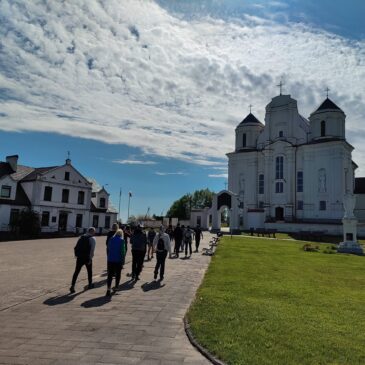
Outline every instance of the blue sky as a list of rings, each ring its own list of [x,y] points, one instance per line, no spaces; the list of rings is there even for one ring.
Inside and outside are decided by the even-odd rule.
[[[353,158],[360,166],[357,176],[365,176],[365,167],[361,165],[365,155],[363,122],[365,118],[365,24],[363,20],[365,6],[363,1],[303,1],[163,0],[153,1],[131,0],[79,0],[67,3],[9,0],[0,3],[0,160],[11,154],[19,154],[21,164],[37,167],[64,163],[68,150],[75,167],[86,176],[93,177],[110,192],[114,205],[118,206],[119,189],[122,188],[122,218],[126,218],[127,191],[133,191],[131,214],[144,214],[149,206],[156,215],[166,211],[173,201],[188,192],[207,187],[215,191],[221,190],[227,177],[226,153],[232,151],[234,144],[234,127],[248,114],[248,105],[253,103],[253,113],[264,122],[265,105],[279,92],[276,86],[281,79],[285,81],[284,91],[297,99],[300,112],[306,118],[324,100],[326,87],[330,87],[330,96],[347,114],[347,139],[355,148]]]

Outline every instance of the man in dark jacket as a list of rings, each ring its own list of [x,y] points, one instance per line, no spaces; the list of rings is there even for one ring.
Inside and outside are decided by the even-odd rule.
[[[178,256],[179,258],[179,253],[181,244],[183,237],[183,232],[180,226],[180,224],[179,222],[174,230],[173,234],[175,241],[174,251],[177,258]]]
[[[132,235],[130,240],[132,248],[132,279],[139,280],[139,276],[142,270],[144,258],[146,251],[147,239],[146,235],[142,230],[140,226],[137,226],[134,231]]]

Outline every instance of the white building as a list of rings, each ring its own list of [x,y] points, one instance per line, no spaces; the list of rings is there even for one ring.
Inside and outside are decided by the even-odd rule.
[[[97,192],[92,190],[93,184],[77,171],[71,164],[71,160],[67,159],[65,165],[36,168],[18,165],[18,155],[6,157],[6,162],[0,162],[0,231],[8,231],[22,209],[28,208],[40,214],[42,232],[81,232],[92,224],[101,232],[110,228],[112,222],[117,220],[117,212],[109,202],[109,194],[103,189]],[[100,196],[99,201],[94,201],[93,193]]]
[[[251,112],[236,128],[235,150],[228,154],[228,190],[218,193],[213,202],[213,206],[209,213],[213,217],[212,228],[220,229],[220,214],[223,208],[230,209],[231,229],[268,228],[275,228],[286,231],[295,231],[315,228],[338,234],[342,232],[341,220],[344,215],[343,199],[345,194],[353,194],[355,182],[354,174],[357,166],[352,160],[353,147],[347,142],[345,132],[345,113],[328,98],[306,119],[299,113],[296,100],[287,95],[280,95],[273,98],[266,107],[265,124],[261,123]],[[361,204],[364,191],[359,178],[356,192],[358,196],[355,212],[360,218],[365,218],[365,204]],[[204,226],[208,215],[204,214]]]

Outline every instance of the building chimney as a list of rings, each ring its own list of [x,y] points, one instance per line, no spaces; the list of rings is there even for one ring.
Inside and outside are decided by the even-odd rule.
[[[18,155],[13,155],[9,156],[6,156],[6,162],[10,165],[14,172],[18,171],[17,170]]]

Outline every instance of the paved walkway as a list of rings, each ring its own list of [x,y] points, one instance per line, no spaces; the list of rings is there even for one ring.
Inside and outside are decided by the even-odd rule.
[[[123,364],[210,364],[207,360],[192,347],[185,334],[182,319],[194,297],[195,292],[201,281],[211,258],[194,253],[191,259],[167,259],[165,279],[160,286],[152,282],[154,262],[146,262],[140,281],[133,285],[125,274],[130,271],[130,256],[122,273],[121,290],[109,300],[105,296],[105,238],[101,237],[97,239],[96,257],[94,261],[96,289],[83,291],[86,281],[86,273],[84,268],[80,275],[76,294],[68,295],[69,281],[73,271],[72,250],[76,239],[63,239],[0,243],[0,294],[2,298],[0,305],[0,364],[98,364],[102,365]],[[206,234],[201,246],[206,247],[210,235]],[[24,285],[29,286],[29,290],[23,293]]]

